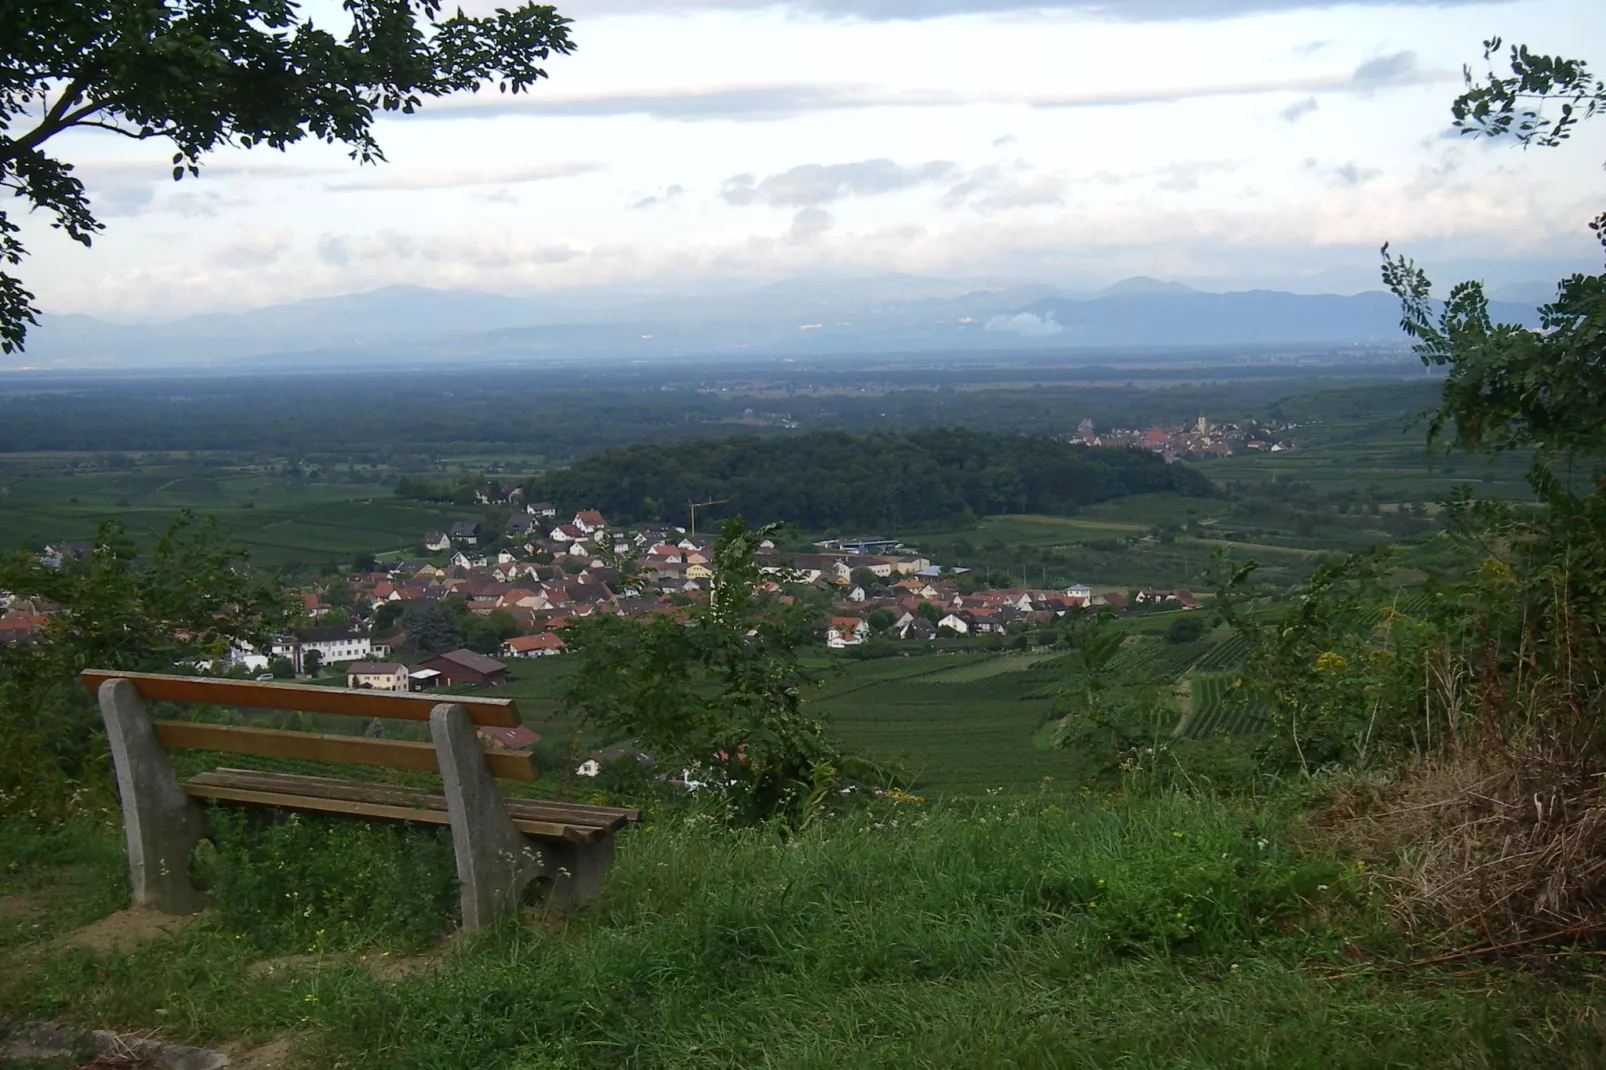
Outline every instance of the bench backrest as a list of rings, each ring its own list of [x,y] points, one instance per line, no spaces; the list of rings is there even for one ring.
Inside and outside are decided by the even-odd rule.
[[[340,689],[303,685],[87,669],[79,675],[92,695],[109,679],[127,679],[145,700],[161,700],[377,718],[428,721],[432,709],[444,701],[462,707],[476,726],[515,727],[521,724],[514,700],[398,693],[364,689]],[[428,743],[186,722],[155,721],[157,738],[167,748],[198,749],[351,764],[365,764],[424,771],[439,770],[435,745]],[[488,750],[485,756],[490,773],[502,779],[533,780],[539,776],[530,752]]]

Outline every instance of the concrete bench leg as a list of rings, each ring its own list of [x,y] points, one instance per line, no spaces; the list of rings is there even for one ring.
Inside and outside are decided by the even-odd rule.
[[[195,913],[205,905],[205,897],[189,881],[188,864],[192,847],[206,835],[207,827],[201,808],[181,788],[136,687],[126,679],[109,679],[99,687],[98,699],[115,767],[124,818],[133,905],[171,914]]]
[[[551,857],[545,875],[551,878],[550,894],[560,909],[569,910],[594,897],[600,890],[604,874],[614,858],[614,837],[609,835],[597,841],[583,844],[569,843],[548,845],[547,850]]]
[[[443,703],[432,708],[430,726],[442,778],[460,884],[463,929],[474,930],[507,915],[516,915],[524,887],[545,870],[543,851],[512,825],[467,713],[459,705]]]

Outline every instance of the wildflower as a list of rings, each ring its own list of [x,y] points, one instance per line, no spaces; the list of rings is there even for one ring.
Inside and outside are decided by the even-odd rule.
[[[1325,651],[1316,658],[1315,667],[1317,671],[1340,671],[1347,668],[1347,660],[1334,651]]]

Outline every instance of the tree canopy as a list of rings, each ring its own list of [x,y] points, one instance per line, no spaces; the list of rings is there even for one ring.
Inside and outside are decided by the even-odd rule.
[[[1402,328],[1419,340],[1415,350],[1424,363],[1448,370],[1441,405],[1430,426],[1434,437],[1450,428],[1454,445],[1470,449],[1534,448],[1542,462],[1561,455],[1600,457],[1606,445],[1606,275],[1576,274],[1558,283],[1556,300],[1540,309],[1541,331],[1492,321],[1482,283],[1473,280],[1455,285],[1441,309],[1431,299],[1431,281],[1410,259],[1390,256],[1384,245],[1383,280],[1403,302]],[[1532,53],[1524,46],[1511,47],[1507,76],[1491,70],[1481,82],[1467,69],[1467,88],[1451,107],[1457,128],[1473,136],[1513,138],[1523,146],[1556,147],[1564,142],[1577,122],[1606,110],[1606,84],[1592,76],[1585,62]],[[1605,212],[1588,224],[1606,247]],[[1486,61],[1502,49],[1500,38],[1485,41]],[[1547,117],[1544,107],[1553,101],[1556,114]]]
[[[771,438],[743,436],[670,445],[638,445],[600,451],[565,469],[552,470],[526,483],[526,499],[562,502],[567,507],[600,509],[611,521],[684,520],[686,502],[725,499],[722,513],[797,523],[813,531],[840,526],[881,527],[1016,512],[1060,513],[1128,494],[1169,490],[1202,497],[1214,491],[1209,481],[1195,470],[1144,451],[1082,446],[1055,439],[940,428],[901,434],[878,433],[861,436],[825,431]]]
[[[202,156],[222,146],[284,148],[308,138],[349,146],[352,158],[367,164],[385,159],[371,127],[380,112],[412,113],[427,99],[495,84],[501,93],[523,93],[547,74],[539,62],[572,51],[567,22],[551,6],[530,3],[483,18],[442,14],[442,0],[343,0],[350,27],[341,37],[315,23],[291,0],[54,0],[0,5],[0,186],[53,218],[53,225],[86,247],[102,226],[72,165],[47,153],[45,143],[65,130],[99,129],[137,140],[165,140],[173,146],[172,177],[197,176]],[[31,294],[11,275],[0,271],[0,352],[21,347],[29,324],[37,322]],[[0,209],[0,261],[15,267],[25,255],[18,224]]]

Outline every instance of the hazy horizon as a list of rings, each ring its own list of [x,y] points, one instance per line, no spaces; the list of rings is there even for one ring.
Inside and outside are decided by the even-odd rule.
[[[639,0],[582,0],[557,7],[575,19],[576,54],[548,62],[550,79],[525,98],[486,93],[429,103],[417,117],[384,116],[376,129],[391,162],[365,169],[329,146],[215,153],[197,178],[173,183],[166,153],[90,130],[62,136],[58,148],[83,178],[108,229],[85,251],[34,217],[21,219],[32,254],[21,275],[46,312],[149,322],[406,285],[522,296],[731,293],[781,280],[839,281],[901,273],[940,278],[992,278],[1085,291],[1142,275],[1216,292],[1262,289],[1341,294],[1377,289],[1378,248],[1385,240],[1430,268],[1441,284],[1479,276],[1499,288],[1599,268],[1599,251],[1584,226],[1600,186],[1606,127],[1584,124],[1565,150],[1529,152],[1455,136],[1448,122],[1463,63],[1479,68],[1482,41],[1493,33],[1567,55],[1575,42],[1606,39],[1606,8],[1570,0],[1458,3],[1249,0],[1018,3],[1002,0],[646,3]],[[323,0],[305,6],[325,26],[340,23],[339,5]]]

